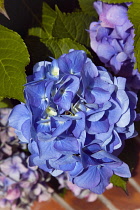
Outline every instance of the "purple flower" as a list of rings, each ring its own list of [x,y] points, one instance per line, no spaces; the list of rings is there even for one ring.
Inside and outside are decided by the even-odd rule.
[[[61,175],[64,171],[68,173],[70,180],[78,186],[88,189],[96,193],[102,193],[109,184],[110,177],[115,174],[125,177],[130,177],[130,172],[128,166],[116,157],[122,150],[125,143],[125,139],[130,138],[136,134],[134,128],[134,121],[136,117],[135,111],[137,100],[136,94],[125,89],[126,79],[121,77],[115,78],[104,68],[100,66],[96,67],[92,61],[86,57],[85,51],[71,50],[68,54],[64,54],[60,58],[52,60],[52,63],[44,62],[35,65],[33,74],[30,78],[34,79],[25,85],[25,92],[26,104],[21,104],[15,107],[12,112],[9,119],[9,124],[14,127],[22,142],[28,142],[28,147],[31,154],[29,161],[30,166],[37,166],[47,172],[55,176]],[[40,80],[42,74],[44,79]]]
[[[0,138],[2,145],[1,143],[1,148],[7,143],[10,141],[15,141],[13,140],[17,139],[17,137],[15,133],[13,128],[8,126],[8,118],[12,110],[13,109],[7,108],[3,108],[1,109],[0,110]],[[9,146],[8,144],[7,146]]]
[[[19,187],[15,185],[16,186],[13,185],[11,186],[10,187],[7,192],[7,195],[5,197],[6,199],[11,201],[16,199],[20,197],[20,191]]]
[[[0,117],[0,123],[4,126],[8,125],[7,124],[9,115],[12,109],[8,108],[10,109],[6,108],[0,108],[0,114],[1,112]]]
[[[20,157],[16,156],[12,157],[14,158],[9,158],[4,161],[3,162],[0,166],[1,171],[6,175],[9,175],[9,177],[16,181],[19,181],[20,177],[21,174],[27,172],[28,169],[22,164],[22,159]]]
[[[49,200],[51,197],[52,192],[53,194],[53,190],[49,187],[48,186],[46,191],[46,186],[45,188],[42,184],[38,183],[35,187],[33,191],[36,196],[38,196],[38,201],[40,202]]]
[[[10,185],[11,187],[11,185],[16,183],[15,182],[15,181],[11,179],[2,173],[0,173],[0,187],[3,191],[4,194],[8,189]]]
[[[94,6],[99,16],[99,20],[101,21],[101,26],[103,27],[107,27],[114,28],[117,26],[115,25],[120,26],[121,26],[125,24],[128,20],[127,15],[127,7],[125,7],[121,5],[117,5],[117,4],[113,6],[111,5],[113,4],[107,4],[100,2],[102,1],[98,1],[94,3]]]
[[[131,5],[127,3],[121,4],[107,4],[100,1],[96,1],[98,2],[94,2],[94,6],[99,16],[99,22],[91,22],[89,31],[90,37],[90,42],[91,48],[95,51],[99,58],[105,65],[105,66],[110,68],[108,69],[116,74],[114,75],[122,76],[128,78],[127,83],[128,87],[134,89],[134,88],[139,90],[140,86],[133,81],[139,81],[139,76],[138,72],[134,68],[135,59],[134,52],[134,30],[132,24],[128,18],[127,14],[128,6]]]

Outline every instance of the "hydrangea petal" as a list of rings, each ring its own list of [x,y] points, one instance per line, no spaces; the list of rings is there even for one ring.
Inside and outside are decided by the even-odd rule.
[[[100,175],[99,171],[98,171],[96,166],[94,167],[95,166],[91,167],[90,167],[78,176],[74,178],[74,183],[78,185],[79,187],[87,189],[90,189],[91,191],[99,184],[100,180]]]

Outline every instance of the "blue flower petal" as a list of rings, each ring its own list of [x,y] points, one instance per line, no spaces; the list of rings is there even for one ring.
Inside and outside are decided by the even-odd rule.
[[[46,162],[46,160],[40,159],[39,156],[38,156],[34,154],[30,156],[29,159],[29,165],[32,166],[40,166],[38,167],[47,172],[51,172],[53,170],[49,168],[48,169]]]
[[[59,141],[59,139],[55,141],[54,146],[54,148],[60,152],[62,154],[67,154],[71,153],[69,154],[74,154],[78,153],[79,147],[77,139],[73,137],[67,137],[63,139],[60,139]]]
[[[100,111],[102,112],[98,112],[89,116],[87,120],[90,121],[95,122],[99,120],[104,116],[105,112],[106,111]]]
[[[122,163],[122,165],[118,167],[117,167],[114,169],[113,170],[115,174],[121,177],[125,177],[130,178],[131,176],[130,170],[127,164],[126,163]]]
[[[62,82],[64,79],[64,81],[63,85],[60,86],[57,92],[54,97],[54,103],[58,105],[63,109],[65,110],[69,110],[70,109],[72,100],[74,97],[79,88],[79,81],[78,77],[71,75],[70,76],[66,76],[61,79],[63,80],[59,82]]]
[[[83,171],[83,164],[82,166],[81,162],[76,162],[75,165],[74,169],[69,172],[69,173],[71,177],[75,177]]]
[[[71,74],[79,74],[82,69],[83,66],[87,57],[86,56],[85,52],[80,50],[74,50],[72,51],[67,54],[62,55],[58,60],[59,67],[63,73],[68,74],[68,73]]]
[[[72,120],[67,120],[63,118],[58,118],[58,121],[56,117],[52,117],[54,118],[51,120],[55,121],[55,126],[53,127],[53,124],[52,127],[54,130],[52,134],[52,137],[55,137],[61,134],[65,131],[71,126],[72,122]]]
[[[104,133],[108,131],[109,130],[109,126],[110,126],[107,118],[105,117],[104,117],[98,121],[94,122],[91,122],[87,121],[87,127],[88,125],[87,131],[89,134],[93,134]]]
[[[54,158],[58,158],[62,155],[54,148],[54,141],[45,141],[45,142],[40,140],[39,142],[38,140],[39,155],[40,158],[46,160],[52,159]]]
[[[18,134],[20,134],[20,140],[23,142],[27,142],[25,143],[29,142],[29,141],[31,137],[31,131],[30,133],[31,127],[31,113],[27,108],[25,104],[20,104],[16,106],[15,106],[11,113],[9,117],[9,126],[10,126],[16,129]]]
[[[59,158],[60,159],[54,160],[49,160],[50,165],[59,170],[68,171],[70,171],[74,169],[76,161],[73,157],[72,155],[64,155]]]
[[[86,189],[92,190],[99,184],[100,180],[100,174],[96,166],[93,166],[89,167],[89,168],[85,170],[80,174],[76,177],[74,179],[74,183],[80,187]]]

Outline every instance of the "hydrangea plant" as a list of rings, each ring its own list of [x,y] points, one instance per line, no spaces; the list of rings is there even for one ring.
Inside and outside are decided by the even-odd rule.
[[[134,128],[134,121],[136,117],[135,109],[137,101],[137,97],[135,93],[125,89],[126,79],[121,77],[114,77],[104,68],[100,66],[96,67],[92,61],[86,55],[85,51],[71,50],[68,54],[64,54],[57,59],[53,59],[52,62],[43,61],[36,64],[33,70],[33,75],[28,77],[28,82],[25,86],[24,90],[26,102],[18,105],[13,109],[9,119],[9,125],[15,128],[17,134],[22,142],[27,143],[31,155],[29,159],[31,166],[36,165],[55,176],[59,175],[65,171],[69,173],[69,179],[80,187],[91,190],[93,193],[102,194],[109,183],[110,177],[114,174],[124,177],[131,177],[128,166],[117,157],[123,149],[125,143],[125,139],[130,138],[136,135]]]
[[[49,4],[43,3],[42,10],[42,18],[36,16],[29,6],[30,3],[23,2],[25,7],[31,11],[35,23],[31,27],[25,34],[27,47],[19,34],[1,25],[0,30],[0,107],[9,106],[6,98],[14,98],[21,102],[14,101],[17,105],[13,108],[9,120],[10,130],[6,123],[0,132],[1,141],[0,168],[1,172],[0,177],[0,181],[4,194],[2,194],[1,205],[11,205],[14,209],[18,205],[24,207],[28,205],[25,205],[34,199],[43,200],[47,193],[50,198],[50,192],[40,184],[40,180],[44,182],[44,177],[49,174],[56,177],[60,180],[67,175],[67,185],[72,189],[78,190],[78,196],[82,198],[82,193],[86,192],[89,200],[104,192],[108,187],[113,179],[114,175],[123,178],[129,178],[131,174],[129,166],[119,158],[125,146],[125,141],[136,136],[134,121],[138,120],[139,118],[135,110],[139,111],[139,104],[137,105],[138,98],[137,94],[140,88],[139,59],[139,23],[140,16],[138,12],[140,5],[134,0],[130,4],[123,0],[105,0],[101,1],[79,0],[76,5],[69,8],[60,10],[62,2],[58,0],[58,7],[49,2]],[[8,17],[4,5],[4,0],[0,4],[0,11]],[[22,194],[23,187],[22,182],[24,182],[28,185],[27,192]],[[44,171],[38,180],[39,172],[33,168],[36,166]],[[30,174],[36,177],[36,181],[29,184]],[[24,70],[29,61],[29,54],[30,52],[31,63],[27,68],[26,75]],[[31,197],[24,199],[28,194],[30,189],[34,189]],[[29,155],[29,169],[26,160]],[[2,123],[7,119],[2,116]],[[13,135],[13,127],[17,133]],[[20,139],[21,144],[19,147],[18,138]],[[30,72],[33,66],[33,71],[32,76]],[[23,199],[19,203],[20,196]],[[19,153],[18,149],[23,152]]]

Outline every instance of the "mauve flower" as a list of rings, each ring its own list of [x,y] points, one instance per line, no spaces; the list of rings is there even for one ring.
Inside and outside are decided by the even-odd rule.
[[[7,208],[5,207],[10,208],[12,203],[6,199],[4,198],[5,199],[0,199],[0,207],[3,208]]]
[[[8,126],[8,118],[10,113],[12,109],[8,108],[2,109],[0,109],[0,142],[1,140],[0,151],[1,149],[0,159],[3,159],[5,155],[9,155],[8,156],[12,155],[12,145],[13,143],[18,141],[17,138],[17,137],[14,131],[14,128]]]
[[[16,156],[15,156],[11,158],[9,158],[7,159],[2,162],[0,166],[1,171],[6,175],[9,175],[9,177],[16,181],[19,181],[20,179],[20,175],[23,173],[27,172],[28,169],[22,164],[22,159],[20,157]]]
[[[107,4],[100,2],[102,1],[98,1],[94,3],[94,6],[99,16],[99,20],[101,21],[101,26],[106,27],[115,28],[117,26],[121,26],[125,24],[127,21],[128,23],[127,12],[127,7],[125,7],[121,5],[114,4],[114,6],[111,5],[113,4]]]
[[[128,78],[127,82],[127,86],[132,89],[140,89],[139,80],[139,73],[134,68],[135,59],[134,52],[134,29],[132,24],[128,18],[127,11],[130,4],[126,3],[122,4],[107,4],[100,1],[96,1],[98,2],[94,2],[94,6],[99,16],[99,22],[92,22],[89,27],[90,41],[91,48],[95,51],[99,58],[105,65],[107,67],[109,67],[109,70],[114,72],[116,75]]]
[[[0,191],[0,195],[1,195],[7,191],[9,187],[10,186],[16,183],[15,182],[15,181],[11,179],[2,173],[0,173],[0,188],[2,191],[1,193]]]
[[[51,197],[51,193],[53,193],[53,190],[52,189],[47,187],[47,189],[46,191],[46,186],[45,188],[42,184],[38,183],[35,188],[36,189],[33,189],[34,194],[37,196],[38,196],[38,201],[40,202],[49,200]]]
[[[8,125],[7,124],[9,115],[12,109],[8,108],[0,108],[0,123],[4,126]]]
[[[11,185],[8,189],[7,193],[5,197],[7,200],[11,200],[11,201],[19,198],[21,193],[20,194],[20,189],[17,185],[16,187],[16,183],[15,185]]]

